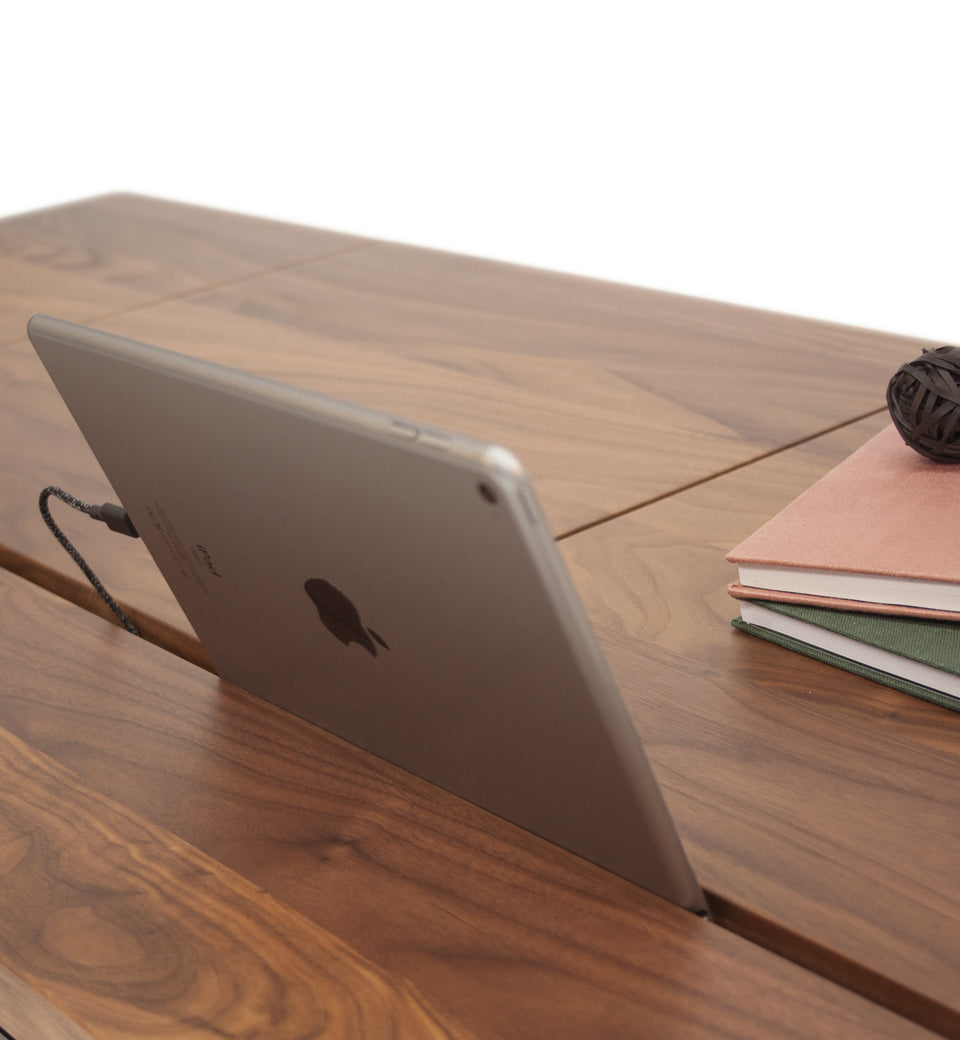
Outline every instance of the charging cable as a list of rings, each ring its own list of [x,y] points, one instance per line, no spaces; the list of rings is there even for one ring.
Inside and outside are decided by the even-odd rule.
[[[39,508],[44,521],[57,540],[81,569],[94,588],[127,630],[134,635],[140,634],[134,623],[109,593],[78,551],[69,540],[54,520],[49,510],[49,497],[55,496],[70,506],[107,525],[111,530],[135,538],[139,536],[129,516],[122,506],[110,503],[97,506],[85,503],[56,486],[49,486],[40,491]]]

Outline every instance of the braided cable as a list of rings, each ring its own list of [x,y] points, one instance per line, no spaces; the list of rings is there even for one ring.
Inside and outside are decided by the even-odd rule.
[[[60,488],[55,486],[48,486],[41,491],[39,499],[40,512],[47,526],[61,545],[80,568],[91,584],[126,629],[135,636],[140,634],[137,628],[126,613],[106,589],[100,580],[54,520],[49,510],[49,497],[54,496],[73,508],[94,517],[97,508],[79,499]]]

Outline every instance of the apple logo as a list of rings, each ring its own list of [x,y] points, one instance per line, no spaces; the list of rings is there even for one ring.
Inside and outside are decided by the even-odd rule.
[[[373,630],[364,626],[357,608],[346,595],[330,583],[322,579],[312,578],[306,581],[304,587],[307,594],[317,609],[321,621],[331,634],[345,646],[353,642],[360,643],[372,656],[377,657],[377,643],[386,650],[390,649],[386,642]]]

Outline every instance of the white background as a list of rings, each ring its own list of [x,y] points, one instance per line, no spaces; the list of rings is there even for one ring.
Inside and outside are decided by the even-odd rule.
[[[0,216],[113,190],[134,191],[299,222],[949,341],[960,341],[959,5],[956,0],[765,2],[718,0],[553,1],[363,0],[239,3],[170,0],[154,5],[86,0],[69,4],[35,1],[4,6],[0,55]]]

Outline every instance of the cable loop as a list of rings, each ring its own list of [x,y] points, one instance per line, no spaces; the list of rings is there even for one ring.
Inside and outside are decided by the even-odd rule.
[[[48,486],[41,491],[39,499],[40,512],[47,526],[61,545],[80,568],[91,584],[122,624],[132,634],[140,636],[139,631],[127,614],[106,589],[100,580],[54,520],[49,510],[49,497],[54,496],[73,508],[94,517],[98,507],[86,503],[56,486]]]

